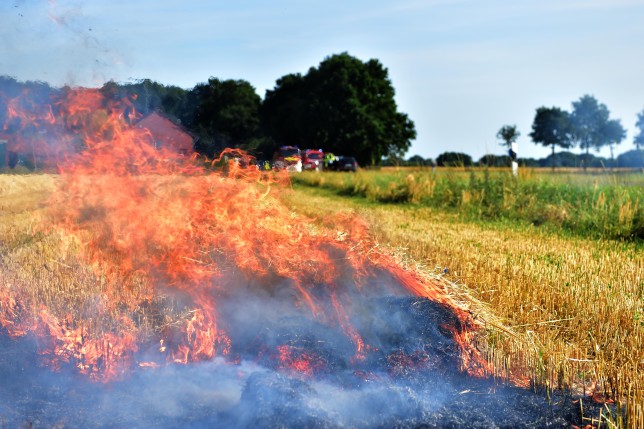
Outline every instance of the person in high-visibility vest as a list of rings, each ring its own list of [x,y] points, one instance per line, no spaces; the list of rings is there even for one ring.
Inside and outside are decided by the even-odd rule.
[[[323,161],[325,170],[326,169],[328,169],[330,165],[334,162],[336,157],[334,157],[336,156],[332,153],[329,152],[324,154],[324,159]]]

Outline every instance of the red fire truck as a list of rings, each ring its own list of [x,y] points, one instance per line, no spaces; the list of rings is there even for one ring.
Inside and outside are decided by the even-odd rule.
[[[273,165],[275,169],[285,169],[290,172],[302,172],[302,157],[301,150],[295,146],[282,146],[274,153],[273,160]]]
[[[305,149],[302,162],[303,166],[303,169],[306,170],[321,171],[323,168],[324,152],[320,149]]]

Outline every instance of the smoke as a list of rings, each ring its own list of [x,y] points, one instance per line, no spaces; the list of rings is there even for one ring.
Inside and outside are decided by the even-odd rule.
[[[37,338],[10,339],[0,334],[0,378],[0,413],[9,427],[24,425],[51,427],[211,428],[216,427],[256,428],[390,428],[421,427],[426,428],[569,427],[569,422],[561,416],[570,411],[570,404],[563,401],[548,404],[544,398],[527,391],[498,384],[492,380],[469,377],[458,369],[458,349],[451,329],[461,329],[459,320],[449,307],[424,298],[408,296],[395,288],[403,288],[383,274],[374,293],[359,289],[347,279],[342,286],[354,302],[351,320],[358,334],[373,346],[362,360],[356,358],[354,344],[339,325],[313,317],[308,308],[300,306],[288,280],[274,283],[271,288],[260,287],[237,273],[228,273],[229,281],[239,285],[218,296],[218,318],[232,341],[230,355],[188,365],[169,365],[131,370],[126,378],[108,383],[92,383],[68,365],[56,373],[39,365]],[[156,353],[142,346],[134,360],[147,363]],[[283,346],[290,352],[285,355],[277,352]],[[324,294],[328,284],[317,292]]]
[[[110,79],[125,62],[122,53],[123,49],[118,49],[92,15],[86,12],[83,3],[72,1],[52,1],[38,0],[33,2],[17,1],[8,1],[0,3],[0,70],[23,79],[45,81],[57,86],[67,85],[74,86],[97,86]]]
[[[136,371],[128,380],[105,385],[92,383],[66,372],[54,373],[35,367],[14,368],[13,375],[4,364],[0,370],[3,380],[0,390],[0,414],[7,426],[61,427],[200,428],[225,427],[248,428],[331,428],[344,427],[365,428],[418,427],[431,428],[454,427],[464,428],[533,427],[556,428],[569,427],[570,423],[558,415],[570,411],[570,404],[554,402],[550,408],[543,398],[522,390],[499,386],[484,380],[448,379],[431,373],[408,379],[396,379],[382,373],[363,381],[348,371],[342,371],[331,377],[314,379],[285,374],[248,361],[233,365],[218,358],[212,361],[186,366],[174,366]]]

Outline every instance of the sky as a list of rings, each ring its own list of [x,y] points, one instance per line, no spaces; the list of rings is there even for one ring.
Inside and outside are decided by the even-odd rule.
[[[542,106],[572,110],[571,103],[587,94],[596,97],[627,130],[627,136],[615,153],[632,150],[637,114],[644,111],[644,0],[280,0],[0,0],[0,73],[21,80],[41,80],[56,86],[100,86],[109,79],[127,84],[142,78],[188,89],[211,78],[247,80],[262,98],[281,76],[292,73],[305,73],[330,55],[346,52],[361,60],[378,59],[388,71],[395,92],[398,111],[406,113],[415,124],[418,135],[407,154],[433,158],[446,151],[466,152],[476,160],[486,154],[505,154],[495,134],[503,125],[516,125],[521,135],[518,141],[520,157],[545,157],[551,149],[534,144],[529,137],[536,109]],[[608,157],[608,149],[599,153]]]

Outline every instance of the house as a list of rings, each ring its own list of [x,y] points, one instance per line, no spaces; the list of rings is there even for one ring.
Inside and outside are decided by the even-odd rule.
[[[190,134],[179,125],[157,112],[153,112],[143,118],[134,126],[141,129],[147,129],[153,137],[156,148],[163,148],[176,151],[178,153],[185,155],[191,155],[194,151],[194,139]]]

